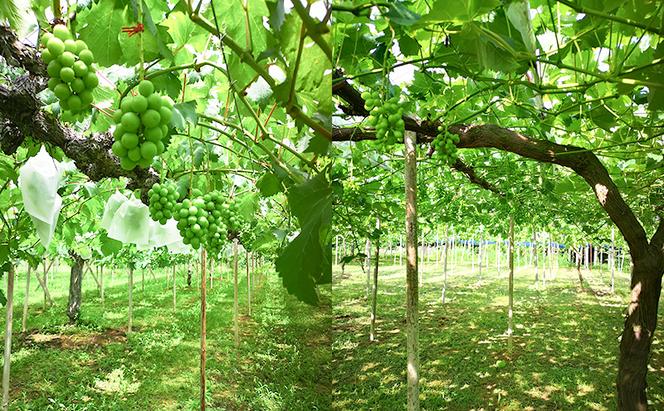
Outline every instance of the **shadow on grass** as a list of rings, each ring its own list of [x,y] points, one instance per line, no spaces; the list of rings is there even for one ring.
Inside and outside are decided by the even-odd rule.
[[[482,282],[467,266],[449,276],[446,305],[440,303],[442,277],[433,275],[434,266],[427,266],[423,275],[425,280],[420,290],[420,396],[422,409],[435,410],[499,409],[512,410],[535,409],[615,409],[614,381],[617,371],[618,338],[622,329],[626,292],[615,294],[577,292],[576,271],[561,270],[553,281],[549,281],[546,288],[533,286],[532,270],[524,269],[515,274],[515,334],[511,339],[506,336],[507,279],[494,271],[484,272]],[[379,283],[377,334],[379,340],[371,344],[368,339],[369,305],[365,298],[366,278],[358,266],[346,266],[347,279],[336,276],[334,285],[333,404],[336,409],[404,409],[406,400],[405,368],[406,362],[405,333],[405,276],[398,266],[383,267]],[[662,365],[664,353],[660,342],[653,344],[652,368],[649,374],[649,400],[654,409],[664,408],[664,369]],[[592,284],[595,290],[604,286],[596,277]]]
[[[45,311],[37,304],[31,304],[28,335],[15,337],[12,358],[12,409],[27,410],[65,409],[70,410],[193,410],[199,408],[200,296],[197,282],[190,288],[185,286],[185,274],[178,273],[177,310],[173,310],[171,289],[167,283],[165,273],[157,273],[156,280],[146,277],[144,292],[140,283],[134,285],[134,331],[125,337],[127,313],[127,293],[126,276],[117,276],[106,292],[105,304],[101,304],[98,291],[91,286],[84,292],[81,321],[77,326],[66,325],[66,296],[56,294],[55,305]],[[207,401],[210,409],[233,410],[329,409],[330,399],[328,378],[330,313],[328,292],[326,306],[318,308],[305,306],[286,294],[274,272],[255,276],[252,317],[246,316],[246,282],[240,281],[240,347],[235,349],[233,334],[233,287],[226,272],[224,282],[216,281],[208,291],[207,308]],[[20,330],[20,293],[17,300],[14,330]],[[53,288],[67,289],[57,281],[68,282],[68,275],[55,276]]]

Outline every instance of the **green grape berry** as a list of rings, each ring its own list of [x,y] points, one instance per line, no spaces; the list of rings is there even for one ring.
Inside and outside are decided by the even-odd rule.
[[[72,53],[68,51],[64,51],[58,58],[58,60],[63,67],[72,67],[74,64],[76,60],[76,56]]]
[[[46,45],[47,48],[53,57],[56,58],[58,57],[64,52],[65,48],[63,41],[56,37],[51,37],[48,41]]]
[[[138,136],[136,134],[127,132],[122,135],[121,140],[123,146],[127,149],[132,149],[138,146],[139,140]]]
[[[147,80],[143,80],[139,83],[138,88],[138,90],[141,95],[145,97],[148,97],[153,94],[154,90],[154,87],[151,81]]]
[[[69,83],[73,81],[75,77],[75,73],[73,69],[69,67],[63,67],[60,71],[60,76],[59,76],[64,82]]]
[[[58,24],[54,26],[53,31],[53,35],[60,40],[63,41],[73,38],[70,32],[65,25],[59,24]]]
[[[92,64],[94,60],[94,56],[92,52],[88,49],[84,49],[84,50],[79,51],[78,56],[79,54],[79,59],[88,65]]]

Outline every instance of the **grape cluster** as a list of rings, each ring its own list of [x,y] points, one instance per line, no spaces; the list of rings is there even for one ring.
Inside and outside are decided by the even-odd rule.
[[[443,126],[439,126],[438,129],[439,132],[433,141],[433,144],[438,156],[444,162],[450,164],[455,163],[457,156],[457,149],[456,145],[460,139],[458,135],[450,132]]]
[[[120,109],[116,111],[113,118],[116,124],[114,135],[115,141],[112,147],[113,153],[119,157],[121,167],[126,170],[133,170],[137,165],[143,168],[148,168],[151,164],[154,157],[165,151],[165,143],[169,131],[168,125],[172,117],[173,102],[168,98],[154,93],[154,85],[148,80],[143,80],[138,85],[138,94],[134,96],[128,95],[123,98],[120,104]]]
[[[386,145],[402,142],[405,129],[405,124],[403,118],[403,110],[399,104],[399,96],[392,97],[381,105],[381,98],[379,94],[375,92],[364,92],[360,95],[365,101],[365,108],[371,113],[367,120],[368,124],[376,129],[376,137],[379,142]]]
[[[48,87],[59,100],[62,111],[62,119],[66,121],[72,121],[80,117],[90,109],[93,99],[93,90],[97,87],[99,80],[92,66],[94,55],[88,48],[86,43],[81,40],[75,40],[65,25],[59,24],[53,27],[53,33],[46,33],[41,37],[44,48],[41,53],[42,60],[47,64],[47,72],[49,76]]]
[[[162,224],[166,224],[167,220],[174,216],[176,211],[179,196],[176,185],[171,182],[167,182],[163,183],[155,183],[148,192],[149,198],[149,210],[151,218],[155,221],[158,221]]]
[[[206,243],[209,226],[209,214],[206,208],[206,203],[204,197],[196,197],[193,199],[186,199],[176,207],[175,219],[177,220],[177,227],[183,239],[184,244],[190,244],[194,249],[198,249],[201,245]]]
[[[242,232],[244,222],[241,216],[237,202],[232,198],[228,198],[224,206],[224,216],[228,230],[237,233]]]
[[[217,257],[227,239],[227,227],[225,221],[226,210],[224,197],[220,191],[214,191],[203,196],[203,198],[206,202],[206,209],[208,213],[209,224],[208,229],[208,235],[206,247],[210,254]]]

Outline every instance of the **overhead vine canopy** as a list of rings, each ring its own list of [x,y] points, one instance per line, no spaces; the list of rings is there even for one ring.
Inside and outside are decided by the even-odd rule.
[[[430,142],[444,130],[462,136],[458,147],[494,147],[546,162],[570,166],[572,161],[587,162],[580,154],[591,152],[599,157],[630,206],[648,229],[654,228],[664,195],[662,180],[662,112],[664,101],[661,31],[662,4],[655,2],[605,2],[587,1],[575,3],[564,1],[503,2],[487,0],[474,2],[417,1],[406,3],[340,2],[334,6],[335,72],[333,87],[344,122],[338,121],[333,133],[337,141],[374,139],[373,128],[367,122],[362,92],[379,89],[384,99],[399,94],[406,114],[405,129],[417,131],[420,143]],[[450,161],[454,165],[468,166],[510,198],[518,195],[522,186],[504,175],[522,175],[522,179],[539,186],[541,193],[580,201],[589,194],[581,178],[573,173],[547,166],[525,169],[521,159],[510,153],[481,150],[461,151],[459,160]],[[379,148],[371,143],[367,146],[379,153],[396,153],[397,146]],[[557,151],[563,149],[547,142],[576,147],[567,156]],[[364,155],[354,163],[356,167],[372,160]],[[527,139],[541,141],[529,146]]]
[[[333,87],[337,108],[333,120],[334,156],[339,159],[336,172],[344,182],[344,198],[336,212],[339,234],[357,225],[368,226],[373,216],[403,218],[402,198],[405,149],[412,131],[424,149],[420,152],[417,189],[421,219],[435,230],[443,226],[487,228],[495,234],[506,235],[506,222],[515,217],[517,225],[554,228],[568,238],[607,238],[607,224],[615,224],[625,240],[634,264],[631,278],[632,298],[621,337],[617,384],[619,409],[645,409],[647,361],[657,322],[657,310],[664,271],[664,124],[663,3],[655,1],[533,0],[502,1],[496,0],[460,1],[435,0],[399,2],[338,1],[333,7],[334,62]],[[410,202],[405,209],[414,211],[416,203]],[[368,227],[357,234],[372,235]]]
[[[328,238],[331,211],[328,152],[331,135],[329,118],[332,112],[329,9],[323,1],[310,5],[263,1],[166,2],[153,0],[82,1],[75,5],[46,1],[31,2],[34,21],[23,21],[20,32],[0,26],[0,51],[3,75],[0,81],[0,144],[3,151],[3,179],[16,179],[11,170],[45,145],[55,159],[73,159],[78,169],[93,181],[118,177],[147,201],[148,191],[156,182],[174,180],[182,197],[196,189],[203,191],[220,190],[239,201],[248,215],[260,208],[281,210],[281,223],[275,223],[250,241],[281,243],[276,265],[288,290],[309,303],[317,302],[316,285],[330,281]],[[68,115],[72,94],[52,93],[54,73],[59,81],[61,71],[47,69],[51,51],[63,52],[56,47],[38,49],[41,42],[45,47],[55,23],[65,24],[64,35],[82,41],[94,56],[93,66],[99,83],[92,93],[92,112]],[[110,147],[124,135],[117,132],[124,109],[120,105],[125,96],[150,95],[152,88],[141,90],[136,86],[143,78],[153,84],[155,94],[174,102],[162,155],[149,142],[131,162],[125,150],[136,145],[128,138],[127,149]],[[153,125],[152,120],[142,120],[146,127]],[[62,74],[62,81],[71,81],[68,74]]]

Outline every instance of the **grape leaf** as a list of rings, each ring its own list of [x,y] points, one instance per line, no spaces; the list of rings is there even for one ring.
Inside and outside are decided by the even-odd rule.
[[[114,2],[110,1],[104,1],[98,3],[89,10],[78,16],[79,20],[86,21],[86,25],[80,30],[80,38],[86,42],[89,48],[93,53],[97,63],[106,66],[117,64],[121,61],[123,55],[121,46],[118,40],[118,36],[125,22],[124,13],[124,9],[118,9],[114,8]]]
[[[317,285],[331,282],[331,249],[323,244],[326,240],[331,221],[332,211],[332,190],[324,174],[320,174],[315,177],[291,188],[288,194],[288,199],[291,210],[298,220],[301,228],[300,232],[285,248],[276,261],[275,266],[287,290],[303,302],[313,305],[317,305],[319,301],[317,290]]]

